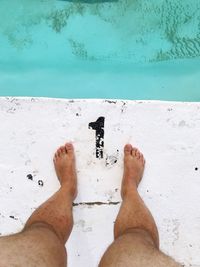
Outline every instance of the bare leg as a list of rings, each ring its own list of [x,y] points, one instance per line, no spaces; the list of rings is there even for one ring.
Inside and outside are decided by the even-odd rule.
[[[159,237],[157,228],[154,220],[150,212],[139,195],[137,189],[142,177],[145,165],[145,161],[143,156],[138,149],[134,148],[130,145],[126,145],[124,151],[124,173],[121,190],[122,204],[115,223],[114,230],[114,236],[115,240],[105,253],[100,263],[100,267],[142,267],[144,266],[161,267],[181,266],[173,260],[159,251]]]
[[[71,232],[73,226],[72,203],[77,194],[77,180],[75,168],[75,159],[73,146],[71,144],[67,144],[59,148],[54,157],[54,161],[55,169],[61,185],[61,188],[48,200],[35,211],[28,220],[22,232],[13,236],[3,237],[0,240],[0,266],[7,266],[11,267],[18,266],[22,267],[27,266],[31,267],[35,266],[42,267],[56,267],[66,267],[66,255],[65,244]]]

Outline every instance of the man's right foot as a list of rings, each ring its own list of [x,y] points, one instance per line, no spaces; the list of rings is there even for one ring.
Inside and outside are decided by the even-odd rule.
[[[73,200],[76,198],[77,194],[77,177],[75,165],[75,159],[74,148],[72,144],[68,142],[65,146],[61,146],[56,152],[53,159],[56,173],[61,185],[61,187],[65,187],[67,191],[67,193],[71,196]]]
[[[145,160],[142,153],[136,148],[131,145],[132,144],[126,144],[124,148],[124,172],[121,189],[121,195],[123,200],[125,196],[126,196],[133,193],[137,188],[142,178],[144,170],[145,164]]]

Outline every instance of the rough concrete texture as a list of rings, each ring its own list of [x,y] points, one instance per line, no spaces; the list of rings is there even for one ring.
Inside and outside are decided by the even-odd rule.
[[[120,205],[120,185],[123,168],[123,145],[128,142],[140,148],[144,154],[147,162],[145,174],[139,190],[143,198],[152,212],[159,228],[162,250],[187,266],[200,266],[200,210],[199,206],[200,198],[200,145],[199,141],[200,129],[200,103],[153,102],[96,100],[66,100],[27,98],[0,98],[0,121],[1,125],[0,136],[0,215],[1,235],[11,234],[22,229],[26,220],[36,208],[60,187],[55,175],[52,162],[52,157],[56,148],[67,141],[73,141],[76,150],[79,185],[78,183],[79,195],[75,201],[74,212],[75,222],[73,232],[67,245],[69,258],[69,267],[96,266],[102,254],[113,238],[113,224]],[[90,122],[94,122],[100,117],[105,117],[103,158],[96,158],[95,130],[87,128]]]

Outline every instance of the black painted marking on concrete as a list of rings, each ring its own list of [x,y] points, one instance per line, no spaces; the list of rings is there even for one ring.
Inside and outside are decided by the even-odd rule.
[[[42,180],[38,180],[38,185],[40,186],[44,186],[44,182]]]
[[[96,131],[96,158],[100,158],[99,159],[103,158],[104,139],[104,129],[105,117],[99,117],[96,122],[93,122],[89,123],[89,129],[92,129]]]
[[[74,208],[75,206],[79,206],[86,205],[90,206],[99,205],[97,206],[104,205],[117,205],[121,203],[119,202],[80,202],[78,203],[73,203]]]
[[[33,178],[32,174],[28,174],[27,177],[29,180],[33,180]]]

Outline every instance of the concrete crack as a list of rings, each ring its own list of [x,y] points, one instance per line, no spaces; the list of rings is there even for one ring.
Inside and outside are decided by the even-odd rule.
[[[101,205],[117,205],[121,203],[119,202],[81,202],[77,203],[73,203],[73,207],[78,206],[87,205],[91,206],[96,205],[100,206]]]

